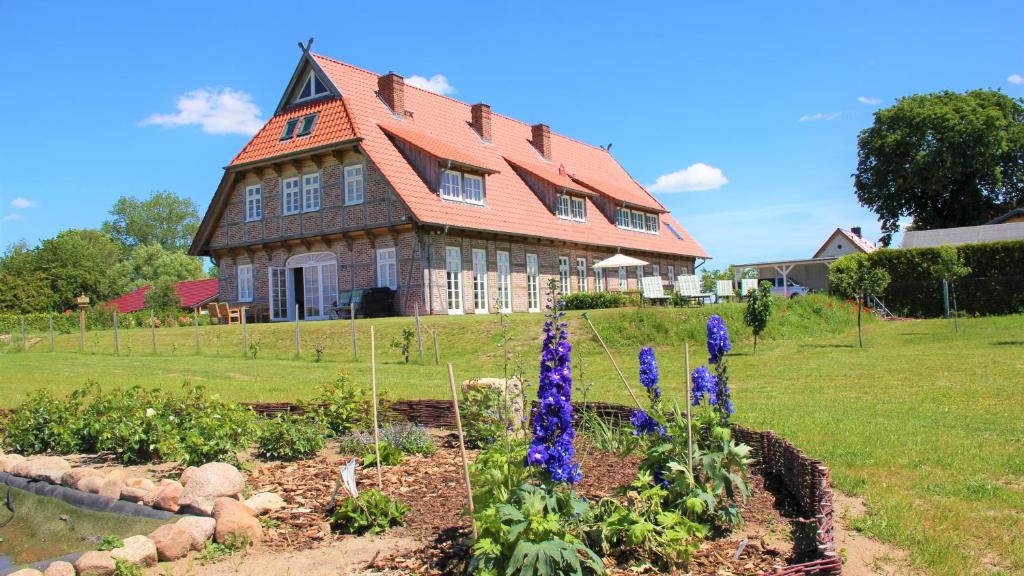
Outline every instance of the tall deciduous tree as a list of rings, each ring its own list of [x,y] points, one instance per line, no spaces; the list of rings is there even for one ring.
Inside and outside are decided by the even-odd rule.
[[[857,316],[858,338],[859,345],[863,349],[862,326],[862,312],[863,302],[867,294],[879,294],[887,287],[891,279],[887,271],[872,266],[866,253],[854,253],[840,258],[831,265],[828,273],[830,289],[836,295],[846,298],[855,298],[857,302]]]
[[[201,259],[190,256],[182,252],[166,249],[158,244],[142,245],[134,250],[131,257],[132,269],[138,285],[153,284],[157,279],[168,278],[173,281],[178,281],[205,278]]]
[[[942,92],[904,97],[893,106],[875,112],[874,125],[860,132],[858,143],[858,168],[854,176],[857,196],[860,202],[877,213],[882,224],[882,245],[888,245],[902,218],[911,217],[916,230],[981,224],[1024,202],[1024,101],[991,90],[975,90],[966,93]]]
[[[169,191],[154,192],[146,199],[121,196],[109,212],[113,219],[103,222],[102,231],[121,243],[129,252],[142,245],[158,244],[166,249],[184,252],[189,247],[200,221],[197,205],[190,199],[181,197]]]
[[[147,307],[157,313],[165,313],[174,311],[180,308],[180,300],[175,290],[175,281],[171,278],[160,278],[155,281],[152,288],[145,294],[144,300]]]

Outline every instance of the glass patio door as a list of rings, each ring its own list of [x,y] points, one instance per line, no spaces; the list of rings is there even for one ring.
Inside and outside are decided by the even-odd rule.
[[[290,291],[289,286],[288,269],[279,267],[270,267],[269,272],[270,316],[272,321],[289,319],[289,297]]]
[[[324,317],[321,295],[321,268],[318,266],[308,266],[303,268],[304,314],[304,319],[315,319]]]

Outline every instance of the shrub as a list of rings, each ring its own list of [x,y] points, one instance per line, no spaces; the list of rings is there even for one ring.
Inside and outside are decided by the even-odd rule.
[[[463,395],[460,407],[460,415],[463,421],[465,443],[467,447],[476,448],[481,448],[489,445],[505,434],[509,426],[508,417],[509,411],[502,393],[500,389],[490,386],[474,386],[468,386]]]
[[[404,453],[399,448],[394,446],[388,442],[381,440],[379,444],[380,462],[382,466],[398,466],[402,461],[404,457]],[[364,467],[374,467],[377,463],[377,451],[372,442],[365,448],[362,457]]]
[[[346,499],[339,503],[331,518],[332,528],[344,534],[362,535],[367,534],[380,534],[393,526],[401,526],[405,525],[404,518],[409,510],[407,506],[377,490],[367,490],[360,493],[358,497]]]
[[[108,551],[125,546],[124,545],[123,541],[118,535],[107,535],[102,538],[97,546],[97,551]]]
[[[11,414],[2,423],[4,446],[9,450],[24,455],[52,452],[67,454],[80,451],[81,441],[74,432],[79,418],[77,407],[68,402],[56,399],[46,390],[37,390]]]
[[[314,397],[312,410],[332,434],[339,435],[361,427],[366,428],[371,422],[371,409],[369,395],[365,388],[354,384],[347,370],[340,370],[335,381],[322,384],[319,388],[318,396]]]
[[[565,304],[564,309],[569,310],[585,310],[607,308],[615,308],[625,306],[628,302],[628,298],[623,294],[612,292],[579,292],[565,295],[563,299]]]
[[[261,425],[256,437],[256,456],[264,460],[276,460],[291,461],[311,458],[323,447],[326,435],[323,425],[313,417],[298,417],[290,415],[279,415]]]
[[[403,454],[416,454],[424,456],[432,455],[437,451],[437,447],[432,436],[425,427],[405,422],[392,425],[381,430],[381,439],[400,450]]]

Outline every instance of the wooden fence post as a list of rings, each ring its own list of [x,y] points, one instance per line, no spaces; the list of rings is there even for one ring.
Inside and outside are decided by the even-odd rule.
[[[471,519],[474,514],[474,509],[468,459],[465,448],[464,439],[456,387],[452,365],[449,361],[448,366],[448,373],[454,413],[456,421],[462,464],[464,479],[467,492],[468,502],[468,509]],[[474,522],[473,531],[474,539],[477,537],[475,523]]]
[[[27,341],[25,333],[25,320],[24,315],[20,315],[20,334],[22,352],[27,350]]]
[[[85,324],[86,323],[85,316],[85,308],[80,306],[79,311],[79,328],[80,326],[79,351],[80,353],[84,353],[84,346]]]
[[[414,309],[416,328],[416,333],[418,344],[418,353],[421,364],[423,360],[423,340],[421,330],[421,323],[420,319],[418,303],[414,303]]]
[[[113,327],[114,333],[114,353],[119,355],[119,341],[118,318],[118,313],[116,307],[112,312]]]
[[[244,357],[248,351],[249,346],[248,341],[247,331],[246,308],[244,305],[241,309],[241,315],[240,313],[241,321],[242,337],[243,353]],[[296,354],[299,352],[297,350]]]
[[[353,359],[358,361],[356,328],[355,304],[353,299],[350,303],[350,316],[352,348]]]
[[[54,342],[53,321],[53,317],[52,312],[48,318],[48,322],[49,326],[48,330],[49,340],[49,352],[54,352]]]
[[[157,342],[156,329],[155,318],[153,310],[150,310],[151,337],[152,352],[155,356],[157,353]]]
[[[375,328],[371,324],[370,329],[371,373],[372,405],[373,430],[374,444],[376,459],[376,467],[378,483],[378,489],[382,491],[382,477],[378,419],[378,404],[376,370],[375,343]]]
[[[434,351],[435,361],[435,365],[439,365],[439,352],[438,341],[437,337],[436,330],[432,330],[432,336]]]
[[[199,313],[198,308],[194,308],[194,328],[195,350],[195,354],[199,355],[201,352],[200,340],[199,319]]]
[[[300,354],[300,335],[299,316],[299,312],[300,308],[298,303],[296,303],[295,308],[295,357],[298,358]]]

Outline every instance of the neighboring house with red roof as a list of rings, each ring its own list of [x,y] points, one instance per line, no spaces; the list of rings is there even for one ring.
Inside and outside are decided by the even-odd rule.
[[[175,284],[175,291],[179,299],[182,309],[196,309],[217,299],[218,293],[218,280],[214,278],[206,279],[180,281]],[[147,285],[107,302],[107,306],[116,306],[120,313],[128,313],[142,310],[146,307],[145,296],[153,286]]]
[[[452,314],[542,310],[548,279],[558,279],[565,292],[637,289],[639,275],[659,275],[668,287],[674,275],[693,272],[695,261],[709,256],[660,203],[625,171],[608,151],[553,132],[544,124],[530,125],[492,112],[486,104],[469,105],[407,84],[394,72],[381,76],[308,51],[306,47],[273,116],[226,169],[189,252],[213,258],[220,268],[220,300],[268,306],[271,320],[293,319],[297,305],[305,318],[326,318],[348,290],[386,286],[396,290],[396,313],[411,314],[417,303],[421,312]],[[648,267],[606,273],[591,266],[619,251],[649,261]]]

